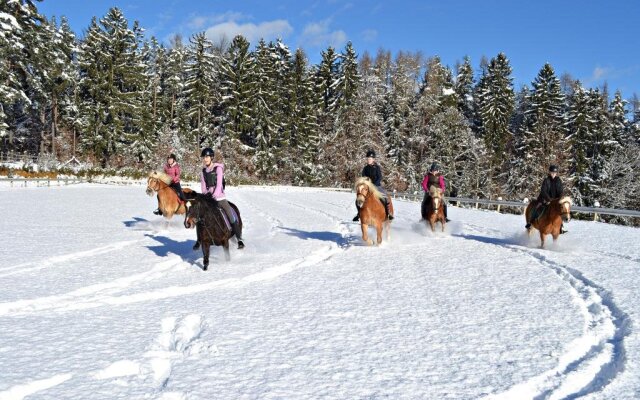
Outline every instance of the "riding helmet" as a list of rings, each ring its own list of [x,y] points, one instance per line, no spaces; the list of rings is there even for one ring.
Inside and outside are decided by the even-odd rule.
[[[559,172],[558,166],[556,165],[550,165],[549,170],[549,172],[557,172],[555,173]]]
[[[169,159],[174,159],[172,160],[177,161],[176,155],[173,153],[172,153],[166,158]]]
[[[201,153],[201,157],[208,156],[213,157],[214,155],[214,151],[212,148],[208,147],[206,148],[204,148]]]
[[[374,150],[368,150],[366,154],[366,157],[369,158],[369,157],[374,158],[376,157],[376,154]]]
[[[433,163],[432,163],[429,169],[430,173],[431,172],[439,171],[440,170],[440,166],[435,162]]]

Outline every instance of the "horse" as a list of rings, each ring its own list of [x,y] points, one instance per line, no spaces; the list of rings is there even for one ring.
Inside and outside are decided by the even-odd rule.
[[[148,175],[147,183],[146,194],[150,196],[157,192],[158,208],[162,211],[162,215],[167,219],[171,219],[174,214],[182,215],[186,212],[185,202],[180,200],[175,190],[170,185],[172,180],[170,176],[163,172],[153,171]],[[196,192],[195,192],[190,189],[186,188],[182,190],[186,199],[191,199]]]
[[[437,222],[441,222],[442,230],[444,232],[446,224],[446,219],[444,213],[444,208],[443,204],[442,191],[439,187],[431,186],[429,192],[425,193],[425,197],[422,202],[421,207],[421,214],[423,219],[430,224],[432,232],[435,232],[435,227]],[[430,197],[430,201],[426,200]]]
[[[538,212],[542,213],[532,222],[533,213],[536,208],[537,202],[532,202],[526,206],[525,215],[527,224],[531,223],[531,227],[527,229],[528,236],[531,236],[532,227],[534,227],[539,231],[541,242],[541,248],[544,248],[545,238],[548,234],[552,234],[554,243],[560,234],[561,228],[563,222],[569,222],[571,218],[570,214],[571,210],[572,200],[567,196],[558,199],[554,199],[548,205]]]
[[[361,224],[362,235],[363,241],[369,245],[373,245],[373,241],[368,238],[368,225],[374,225],[376,229],[378,246],[382,241],[383,228],[386,232],[388,241],[391,235],[390,230],[390,220],[386,217],[385,207],[382,202],[386,199],[389,203],[389,214],[393,215],[393,205],[390,198],[379,191],[368,177],[361,177],[355,182],[356,203]]]
[[[196,227],[197,239],[201,246],[203,255],[203,270],[207,271],[209,263],[210,245],[223,246],[226,261],[230,261],[229,240],[234,234],[226,215],[224,215],[224,210],[218,206],[217,201],[208,195],[200,194],[196,194],[194,199],[187,201],[186,206],[187,210],[185,214],[184,226],[188,229]],[[236,214],[240,228],[242,227],[242,222],[238,208],[235,204],[229,202],[230,206]]]

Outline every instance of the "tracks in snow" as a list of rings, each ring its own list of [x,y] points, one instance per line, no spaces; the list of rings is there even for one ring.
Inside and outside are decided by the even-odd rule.
[[[488,396],[491,399],[529,398],[534,399],[558,399],[575,398],[600,391],[612,381],[624,368],[626,357],[623,338],[629,333],[630,318],[615,305],[610,292],[588,279],[578,270],[552,259],[548,251],[536,250],[499,240],[487,243],[502,247],[521,255],[530,257],[542,266],[553,271],[569,286],[576,303],[580,307],[585,323],[582,335],[567,345],[565,354],[561,355],[555,367],[514,386],[504,392]],[[485,230],[480,227],[466,225],[473,230],[487,234]]]

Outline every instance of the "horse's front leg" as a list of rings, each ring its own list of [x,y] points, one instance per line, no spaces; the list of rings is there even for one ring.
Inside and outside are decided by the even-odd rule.
[[[378,222],[376,225],[377,243],[377,245],[380,245],[382,241],[382,240],[383,222]]]
[[[230,259],[229,242],[229,241],[227,238],[223,243],[224,254],[225,258],[226,261],[230,261],[231,257]]]
[[[435,221],[432,217],[431,219],[430,217],[429,222],[432,232],[435,232]]]
[[[210,252],[210,243],[202,243],[203,261],[203,270],[205,271],[208,269]]]
[[[364,223],[361,222],[362,238],[364,242],[368,245],[373,245],[373,241],[371,241],[368,237],[368,225]],[[361,220],[362,222],[362,217]]]

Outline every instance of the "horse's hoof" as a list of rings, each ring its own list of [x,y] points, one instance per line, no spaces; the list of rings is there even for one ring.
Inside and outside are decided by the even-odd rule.
[[[208,265],[204,265],[203,267],[203,271],[207,271],[208,269]]]
[[[245,246],[242,240],[239,240],[238,243],[238,247],[236,248],[240,249],[243,249]]]

